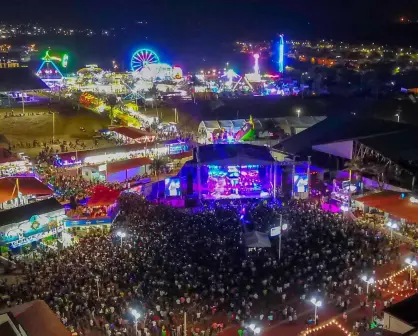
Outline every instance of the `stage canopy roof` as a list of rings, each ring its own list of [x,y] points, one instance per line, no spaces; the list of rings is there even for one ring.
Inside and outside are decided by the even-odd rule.
[[[43,90],[49,90],[49,87],[37,76],[28,68],[6,68],[4,69],[0,69],[0,92],[24,91]]]
[[[290,133],[290,128],[301,128],[303,129],[308,128],[321,121],[326,118],[321,116],[316,117],[308,116],[302,116],[298,118],[297,116],[287,116],[289,117],[271,118],[261,118],[253,119],[254,124],[256,131],[261,131],[265,130],[265,126],[269,123],[279,126],[285,130]],[[231,131],[236,133],[248,120],[246,119],[235,119],[233,120],[214,120],[202,121],[199,126],[199,129],[204,129],[207,131],[212,132],[215,130],[223,128],[227,131]]]
[[[356,201],[360,202],[370,207],[373,207],[390,214],[396,217],[401,218],[414,223],[418,223],[418,204],[410,202],[409,198],[401,198],[401,193],[390,191],[382,191],[382,192],[370,194],[356,199]]]
[[[268,148],[264,146],[259,146],[247,144],[213,144],[211,145],[204,145],[194,149],[193,158],[194,159],[188,162],[192,164],[197,164],[197,156],[198,154],[200,163],[207,165],[221,165],[225,166],[230,165],[267,165],[272,164],[276,161],[272,157]]]
[[[33,177],[10,177],[6,178],[0,178],[0,204],[14,199],[18,196],[18,191],[24,195],[37,195],[39,196],[52,195],[53,191],[40,181]]]
[[[114,162],[107,164],[107,174],[111,174],[130,169],[135,168],[142,166],[151,164],[152,162],[153,161],[146,157],[142,158],[135,158],[127,160],[119,161]]]

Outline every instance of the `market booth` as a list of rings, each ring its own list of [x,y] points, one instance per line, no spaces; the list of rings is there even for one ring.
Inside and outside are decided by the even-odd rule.
[[[108,132],[112,136],[119,140],[123,141],[123,143],[147,143],[154,142],[156,137],[155,133],[150,132],[133,127],[123,126],[119,127],[113,127],[108,130]]]
[[[82,231],[89,231],[92,229],[96,230],[96,229],[108,231],[112,222],[112,217],[114,216],[115,206],[121,191],[119,190],[114,190],[108,187],[99,185],[99,186],[94,187],[93,195],[90,197],[85,206],[80,206],[75,209],[69,209],[66,213],[67,217],[64,221],[65,228],[70,232],[79,234]]]
[[[37,247],[42,243],[48,245],[56,245],[57,241],[64,229],[63,221],[65,217],[65,213],[61,204],[54,198],[50,198],[45,200],[40,201],[18,207],[0,212],[0,244],[2,253],[9,251],[16,253],[20,252],[22,248],[30,250]]]
[[[140,158],[135,158],[96,165],[87,166],[82,168],[82,175],[86,180],[95,181],[106,182],[104,181],[113,182],[123,182],[128,181],[136,177],[147,175],[150,171],[150,167],[152,160],[146,157],[138,157]]]
[[[19,175],[29,174],[31,170],[31,163],[19,154],[15,154],[4,148],[0,148],[0,177],[6,177],[10,176]]]
[[[417,223],[418,225],[418,200],[412,196],[402,193],[391,191],[383,191],[371,194],[357,198],[354,203],[355,207],[357,207],[357,215],[362,219],[379,225],[383,225],[389,222],[396,224],[397,229],[411,237],[416,239],[418,236]]]
[[[51,197],[53,193],[53,191],[40,181],[33,177],[8,177],[4,178],[0,178],[0,210],[5,210],[17,207]]]

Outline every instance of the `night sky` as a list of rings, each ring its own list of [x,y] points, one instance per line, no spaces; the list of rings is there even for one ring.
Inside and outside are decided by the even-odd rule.
[[[233,52],[233,41],[242,40],[247,41],[274,40],[278,33],[284,33],[286,38],[318,40],[323,38],[339,40],[347,42],[376,42],[389,45],[406,46],[413,45],[417,47],[418,24],[406,25],[399,24],[400,16],[406,16],[411,19],[418,20],[418,1],[408,0],[291,0],[287,1],[269,0],[214,0],[210,1],[164,0],[29,0],[14,0],[2,3],[0,14],[0,21],[12,23],[38,23],[44,26],[103,29],[127,27],[123,32],[105,40],[99,34],[95,38],[65,37],[49,36],[40,38],[34,36],[30,42],[27,36],[11,43],[35,43],[41,48],[51,47],[56,50],[67,50],[72,56],[72,66],[76,67],[90,63],[99,63],[106,67],[115,59],[123,65],[129,63],[130,56],[135,49],[142,47],[153,48],[166,62],[178,64],[186,69],[215,66],[227,62],[240,64],[241,60],[231,58],[240,56]],[[249,66],[249,60],[244,57],[242,67]],[[139,21],[148,21],[147,25],[138,24]]]
[[[221,35],[220,38],[268,37],[278,31],[292,34],[331,35],[355,38],[381,31],[382,26],[386,25],[403,15],[413,16],[418,13],[418,1],[406,0],[314,0],[281,1],[273,0],[214,0],[210,1],[164,0],[76,0],[62,1],[40,0],[14,0],[3,3],[0,13],[0,20],[16,22],[31,20],[46,24],[63,24],[79,26],[107,27],[128,25],[138,20],[145,20],[150,22],[154,34],[169,34],[173,36],[179,35],[185,37]]]

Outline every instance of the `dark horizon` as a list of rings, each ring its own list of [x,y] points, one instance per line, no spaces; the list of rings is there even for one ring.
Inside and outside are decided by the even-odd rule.
[[[277,33],[284,33],[290,35],[304,35],[344,39],[369,39],[384,32],[388,34],[397,20],[402,16],[412,17],[418,14],[418,4],[407,0],[390,0],[383,2],[376,0],[354,0],[343,4],[330,0],[319,0],[315,2],[306,0],[292,1],[257,0],[213,0],[209,1],[163,0],[122,0],[117,3],[109,3],[97,0],[84,1],[76,0],[67,3],[48,0],[18,0],[1,5],[0,21],[15,23],[37,22],[43,25],[50,25],[99,28],[129,27],[144,31],[154,36],[166,36],[180,40],[217,37],[220,42],[238,39],[270,39]],[[148,25],[134,25],[139,21],[148,22]]]

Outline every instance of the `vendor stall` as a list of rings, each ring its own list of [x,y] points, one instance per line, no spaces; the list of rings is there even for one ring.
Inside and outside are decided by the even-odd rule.
[[[64,210],[60,203],[54,198],[50,198],[45,200],[25,205],[1,212],[0,239],[0,243],[3,253],[5,249],[14,252],[21,252],[16,249],[24,246],[30,249],[37,247],[44,239],[53,236],[56,240],[64,229],[63,220],[65,217]]]

